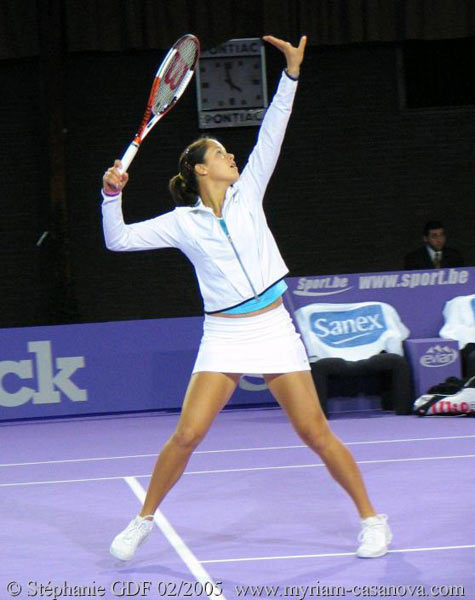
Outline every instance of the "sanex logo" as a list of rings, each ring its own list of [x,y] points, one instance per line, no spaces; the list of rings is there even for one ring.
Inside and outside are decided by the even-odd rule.
[[[50,341],[35,341],[28,343],[28,352],[35,354],[34,359],[15,361],[8,360],[0,362],[0,406],[12,408],[22,405],[32,400],[33,404],[44,404],[59,403],[61,399],[61,392],[72,401],[87,401],[87,390],[79,389],[71,379],[72,375],[79,369],[85,366],[84,356],[68,357],[60,357],[56,358],[53,366],[53,359]],[[35,378],[34,367],[36,365],[36,388],[24,385],[19,387],[11,382],[6,390],[6,380],[12,377],[21,380],[29,380]],[[55,365],[57,372],[53,372]]]
[[[369,344],[377,341],[386,330],[387,326],[381,306],[375,304],[361,307],[352,310],[328,312],[315,312],[310,315],[310,325],[312,330],[324,344],[333,347],[345,348]]]

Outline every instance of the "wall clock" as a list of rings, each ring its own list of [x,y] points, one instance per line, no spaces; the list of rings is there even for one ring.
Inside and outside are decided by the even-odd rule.
[[[259,126],[268,103],[264,46],[259,38],[232,39],[219,46],[203,52],[201,55],[196,75],[198,104],[199,126],[202,129],[224,127]]]

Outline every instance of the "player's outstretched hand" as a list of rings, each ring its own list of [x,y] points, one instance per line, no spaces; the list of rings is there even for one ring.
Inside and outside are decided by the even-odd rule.
[[[287,71],[290,76],[298,78],[300,71],[300,66],[303,60],[307,38],[306,36],[302,36],[297,47],[292,46],[290,43],[270,35],[267,35],[262,38],[284,53],[287,61]]]

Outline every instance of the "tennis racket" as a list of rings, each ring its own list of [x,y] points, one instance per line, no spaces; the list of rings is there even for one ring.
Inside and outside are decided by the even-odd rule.
[[[183,93],[193,76],[200,54],[200,44],[198,38],[191,34],[186,34],[174,44],[165,57],[156,73],[140,128],[121,159],[123,173],[127,171],[135,156],[142,142],[159,120],[171,110]]]

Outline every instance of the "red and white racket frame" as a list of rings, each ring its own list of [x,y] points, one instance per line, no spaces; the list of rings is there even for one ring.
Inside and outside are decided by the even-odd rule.
[[[127,171],[139,149],[142,142],[161,118],[165,116],[175,105],[187,87],[195,72],[199,60],[200,52],[199,39],[189,33],[178,40],[169,51],[157,71],[154,79],[144,115],[140,128],[136,135],[121,158],[122,168],[122,172]],[[169,105],[161,113],[156,113],[154,109],[153,102],[158,87],[165,76],[165,84],[169,86],[171,90],[179,88],[177,94]],[[195,62],[192,68],[184,68],[179,60],[180,56],[179,51],[181,45],[192,37],[197,47],[197,54]]]

